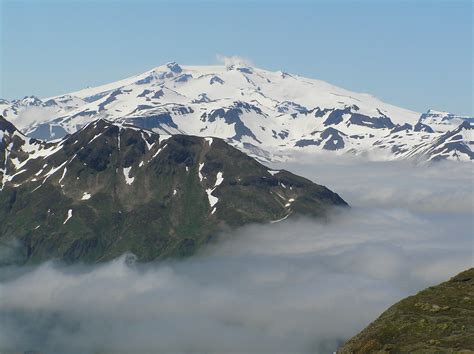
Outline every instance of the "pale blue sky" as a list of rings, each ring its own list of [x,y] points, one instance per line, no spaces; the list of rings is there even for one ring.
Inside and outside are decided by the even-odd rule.
[[[47,0],[15,1],[1,0],[0,97],[17,98],[32,94],[43,97],[65,93],[82,88],[118,80],[173,60],[183,64],[216,64],[217,54],[242,56],[251,60],[256,66],[271,70],[282,70],[326,81],[355,91],[371,93],[388,102],[421,112],[431,108],[473,115],[473,52],[472,1],[427,1],[409,1],[229,1],[114,1],[110,0],[82,1],[51,1]]]

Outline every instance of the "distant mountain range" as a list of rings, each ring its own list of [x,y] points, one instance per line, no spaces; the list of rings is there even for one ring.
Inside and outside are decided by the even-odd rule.
[[[382,102],[371,95],[351,92],[322,81],[310,79],[283,72],[272,72],[241,64],[222,66],[182,66],[173,62],[130,78],[101,86],[41,100],[33,96],[11,101],[0,100],[0,114],[12,122],[27,136],[45,140],[57,139],[73,133],[90,122],[101,118],[120,123],[127,123],[165,135],[181,134],[219,137],[252,156],[264,161],[285,159],[296,151],[315,153],[329,151],[337,154],[348,153],[370,156],[381,160],[405,159],[428,160],[472,160],[474,139],[472,130],[473,118],[430,110],[423,114],[404,109]]]
[[[45,142],[27,137],[8,121],[0,116],[0,245],[3,263],[33,263],[51,259],[59,259],[69,262],[98,262],[112,259],[130,251],[142,261],[190,255],[202,245],[212,240],[220,232],[249,223],[266,223],[277,222],[296,215],[324,217],[333,206],[348,206],[339,196],[326,188],[284,170],[272,170],[218,138],[177,135],[163,137],[151,131],[100,119],[87,124],[74,133],[53,142]]]

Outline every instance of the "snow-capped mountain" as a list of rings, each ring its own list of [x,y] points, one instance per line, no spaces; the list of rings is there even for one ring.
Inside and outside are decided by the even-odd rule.
[[[418,159],[446,159],[473,160],[471,130],[472,118],[432,111],[422,114],[387,104],[368,94],[355,93],[318,80],[310,79],[279,71],[272,72],[237,63],[225,66],[183,66],[172,62],[133,77],[105,85],[42,100],[32,97],[10,102],[0,100],[0,114],[11,121],[29,136],[46,140],[55,139],[74,132],[91,121],[100,118],[128,123],[163,134],[182,134],[219,137],[250,154],[266,160],[283,158],[296,151],[315,153],[327,150],[339,153],[370,154],[383,159],[390,159],[414,157]],[[442,153],[421,156],[422,152],[436,150],[433,145],[446,140],[451,132],[456,130],[462,125],[462,140],[446,145]]]

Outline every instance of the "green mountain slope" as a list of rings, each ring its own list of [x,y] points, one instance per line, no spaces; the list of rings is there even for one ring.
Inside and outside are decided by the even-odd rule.
[[[458,353],[474,353],[474,267],[459,274],[448,281],[436,286],[428,288],[395,304],[386,311],[375,321],[360,333],[351,339],[340,349],[338,353]]]
[[[74,134],[56,142],[44,143],[26,138],[8,122],[0,118],[0,175],[1,181],[0,204],[0,241],[3,247],[10,247],[12,256],[3,262],[32,263],[54,258],[71,262],[78,261],[93,262],[109,260],[126,252],[132,252],[142,261],[170,257],[190,255],[201,245],[212,239],[219,231],[233,228],[249,223],[267,223],[299,214],[323,217],[331,207],[347,205],[339,196],[324,187],[285,171],[272,171],[220,139],[178,135],[164,139],[157,134],[131,126],[114,124],[105,120],[95,121]]]

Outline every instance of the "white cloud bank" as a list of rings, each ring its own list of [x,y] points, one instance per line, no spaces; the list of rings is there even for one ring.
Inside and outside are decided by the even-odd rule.
[[[48,263],[28,271],[20,269],[23,275],[14,277],[4,275],[0,287],[0,350],[38,350],[45,353],[222,353],[331,352],[343,341],[360,330],[394,302],[427,286],[442,281],[473,264],[473,201],[472,168],[470,164],[440,164],[429,167],[355,161],[336,164],[304,161],[287,167],[335,190],[352,205],[352,210],[335,215],[330,223],[323,224],[308,219],[292,220],[276,224],[247,226],[229,235],[219,244],[188,260],[144,265],[127,265],[124,258],[97,266],[62,267]]]

